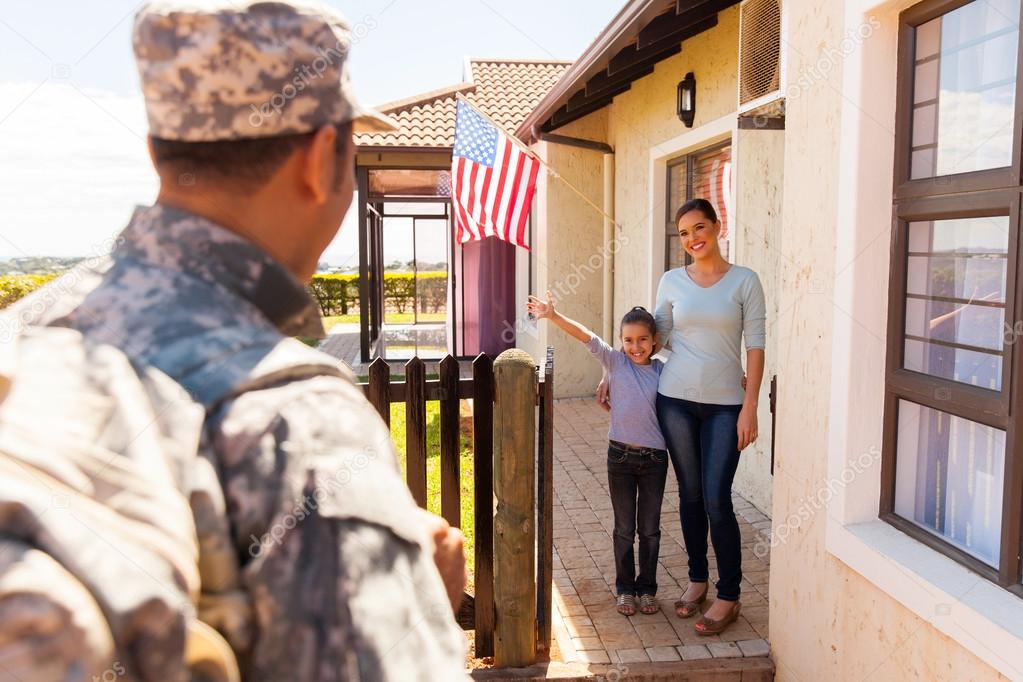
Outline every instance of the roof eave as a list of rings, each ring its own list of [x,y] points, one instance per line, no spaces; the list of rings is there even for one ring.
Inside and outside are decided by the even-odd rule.
[[[632,40],[627,29],[639,22],[644,24],[663,12],[664,0],[630,0],[584,52],[562,76],[554,86],[539,102],[515,131],[515,136],[529,144],[533,141],[533,127],[539,125],[549,118],[578,86],[602,69],[601,62],[627,45]]]

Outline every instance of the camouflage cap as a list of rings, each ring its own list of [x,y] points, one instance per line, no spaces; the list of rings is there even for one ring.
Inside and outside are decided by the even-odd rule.
[[[277,136],[310,132],[325,124],[338,124],[355,121],[355,131],[385,131],[397,127],[390,119],[357,103],[346,66],[352,36],[347,21],[340,13],[312,0],[265,1],[243,0],[158,0],[146,4],[135,16],[133,42],[152,137],[184,141],[212,141]]]

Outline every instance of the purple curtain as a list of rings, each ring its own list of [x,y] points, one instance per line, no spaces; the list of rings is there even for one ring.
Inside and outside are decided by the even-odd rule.
[[[462,353],[471,356],[484,352],[493,357],[514,345],[515,313],[515,245],[493,238],[488,238],[480,242],[469,242],[462,246],[462,276],[461,286],[463,299],[462,314]]]

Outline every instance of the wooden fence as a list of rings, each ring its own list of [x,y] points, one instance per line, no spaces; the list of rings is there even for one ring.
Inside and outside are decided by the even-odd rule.
[[[535,521],[535,553],[527,552],[511,559],[530,569],[507,571],[505,580],[519,581],[535,574],[535,583],[531,580],[530,612],[535,613],[535,622],[530,623],[529,646],[524,648],[519,637],[512,653],[506,644],[497,654],[497,664],[517,665],[534,663],[537,651],[546,652],[550,647],[552,570],[553,349],[548,348],[542,373],[534,365],[532,380],[533,403],[539,406],[539,415],[504,413],[495,423],[495,398],[503,388],[495,384],[504,375],[498,370],[514,351],[507,351],[495,361],[484,353],[473,359],[471,378],[460,378],[459,362],[449,354],[438,363],[438,378],[427,380],[425,362],[417,357],[406,362],[404,381],[392,381],[389,363],[379,358],[370,365],[368,381],[361,385],[366,396],[389,426],[391,403],[404,403],[406,420],[406,480],[415,501],[424,509],[427,504],[427,401],[440,401],[440,452],[441,514],[453,527],[461,527],[459,406],[462,399],[473,400],[472,432],[475,551],[475,595],[466,595],[459,619],[463,628],[475,630],[476,656],[494,656],[500,607],[495,599],[495,470],[501,467],[495,460],[495,442],[510,437],[536,444],[535,455],[528,461],[536,466],[536,488],[529,486],[530,519]],[[522,605],[506,606],[506,625]],[[516,471],[522,462],[506,462],[506,471]],[[498,557],[516,554],[499,545]],[[505,456],[520,458],[525,454],[519,448]],[[514,387],[507,385],[504,395],[515,394]]]

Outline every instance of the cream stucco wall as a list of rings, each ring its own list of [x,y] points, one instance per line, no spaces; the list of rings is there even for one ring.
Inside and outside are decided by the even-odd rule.
[[[738,7],[720,13],[717,26],[684,42],[680,53],[657,64],[653,73],[634,82],[631,89],[616,97],[608,109],[608,141],[615,149],[616,174],[615,191],[616,218],[629,241],[615,260],[614,315],[619,316],[634,305],[652,306],[656,280],[663,269],[663,234],[666,211],[663,173],[651,178],[650,155],[651,149],[688,131],[676,116],[676,86],[688,71],[694,72],[697,82],[696,113],[693,131],[736,110],[738,23]],[[651,254],[651,237],[655,237],[653,254]],[[690,150],[678,149],[674,156]]]
[[[785,131],[764,129],[736,130],[733,151],[735,174],[735,211],[732,222],[735,233],[735,261],[756,271],[764,288],[767,307],[767,342],[765,350],[765,370],[758,412],[759,439],[744,451],[732,488],[763,511],[770,511],[772,502],[771,450],[772,440],[772,417],[768,396],[771,378],[778,374],[777,360],[778,356],[777,329],[779,298],[778,294],[783,259],[779,257],[781,245],[781,217],[783,192]]]
[[[834,284],[853,263],[836,263],[837,217],[842,215],[839,208],[839,151],[842,144],[842,107],[859,117],[859,106],[845,107],[842,91],[842,61],[828,58],[846,35],[845,8],[856,3],[787,0],[789,84],[802,80],[806,87],[792,88],[787,98],[783,211],[780,223],[779,317],[773,331],[780,379],[773,512],[775,539],[771,557],[770,596],[770,640],[779,680],[1004,680],[975,654],[934,627],[942,613],[932,610],[925,620],[831,554],[825,545],[829,516],[843,513],[816,505],[834,473],[828,471],[829,431],[838,409],[855,414],[861,430],[855,437],[862,442],[879,422],[883,356],[883,326],[851,322],[857,310],[836,304]],[[890,218],[891,156],[887,162],[863,171],[875,189],[851,198],[854,206],[870,207],[878,222],[848,226],[862,231],[856,251],[873,274],[861,283],[871,291],[866,319],[883,318]],[[874,82],[863,96],[873,98],[865,125],[872,129],[872,143],[879,149],[891,149],[894,107],[876,107],[876,101],[894,96],[895,8],[876,14],[880,27],[862,49],[887,56],[886,78]],[[842,346],[846,364],[861,365],[855,373],[873,376],[855,408],[832,402],[832,352],[835,326],[855,326],[857,342]],[[877,483],[859,491],[870,516],[876,517]],[[830,66],[826,74],[805,78],[822,58]],[[849,486],[852,490],[877,472],[871,470]],[[860,58],[858,51],[845,58],[847,63]],[[955,604],[942,604],[948,613]]]
[[[534,207],[534,247],[535,269],[534,294],[542,297],[545,291],[551,290],[561,311],[600,334],[602,327],[603,264],[610,247],[605,247],[603,241],[603,214],[596,208],[603,205],[603,153],[578,147],[542,142],[532,148],[556,174],[542,172],[538,179]],[[546,346],[553,345],[555,349],[555,392],[558,397],[592,395],[601,375],[601,367],[581,344],[547,322],[536,323],[522,317],[518,323],[517,344],[539,361]],[[558,133],[593,140],[603,140],[606,136],[607,111],[601,111],[561,128]],[[517,290],[522,290],[522,281],[528,259],[524,254],[519,256]]]

